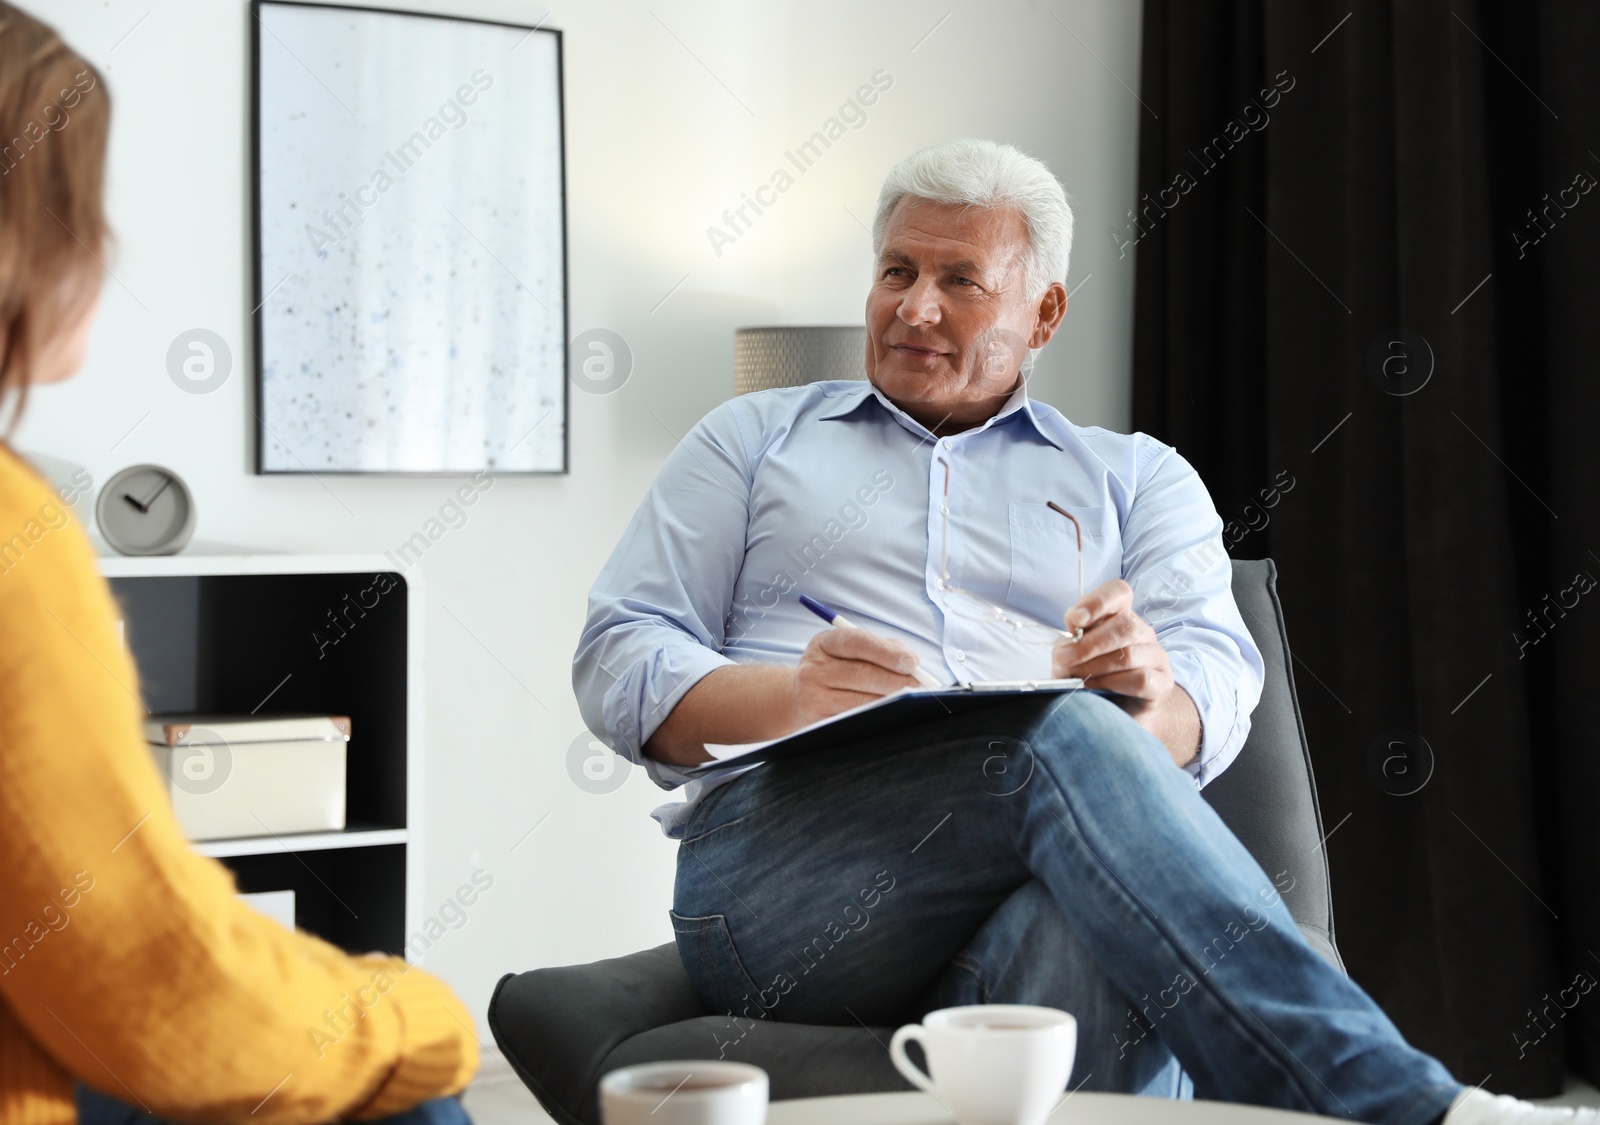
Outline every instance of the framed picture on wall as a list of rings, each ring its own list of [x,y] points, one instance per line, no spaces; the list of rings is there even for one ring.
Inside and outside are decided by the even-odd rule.
[[[253,0],[253,21],[257,473],[561,473],[567,469],[567,304],[561,37],[558,31],[452,17],[276,0]]]

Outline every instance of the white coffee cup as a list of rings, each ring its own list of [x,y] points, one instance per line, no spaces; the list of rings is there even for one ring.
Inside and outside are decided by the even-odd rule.
[[[1057,1009],[1023,1005],[977,1005],[936,1010],[925,1016],[922,1023],[900,1027],[889,1044],[892,1061],[905,1079],[934,1096],[963,1125],[1041,1125],[1063,1097],[1075,1055],[1077,1027],[1073,1016]],[[931,1075],[922,1073],[907,1057],[905,1043],[916,1039],[923,1049]]]
[[[609,1072],[600,1081],[601,1114],[604,1125],[766,1125],[769,1079],[764,1070],[747,1064],[713,1060],[684,1060],[634,1065]]]

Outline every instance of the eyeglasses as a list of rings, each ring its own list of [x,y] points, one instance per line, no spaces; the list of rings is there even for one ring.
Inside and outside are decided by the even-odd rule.
[[[936,461],[945,468],[944,496],[940,506],[941,522],[941,549],[939,591],[941,603],[953,614],[963,619],[987,623],[1007,630],[1017,642],[1033,645],[1052,645],[1059,640],[1074,642],[1082,639],[1083,631],[1081,627],[1069,632],[1049,625],[1015,609],[998,605],[953,584],[948,573],[949,501],[951,468],[942,456]],[[1077,603],[1083,596],[1083,559],[1081,526],[1076,518],[1054,502],[1049,500],[1046,506],[1072,523],[1075,531],[1077,562]]]

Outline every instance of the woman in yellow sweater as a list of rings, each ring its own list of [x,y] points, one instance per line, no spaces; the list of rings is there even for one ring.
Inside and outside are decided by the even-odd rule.
[[[316,1123],[402,1114],[441,1125],[466,1121],[455,1099],[478,1064],[471,1015],[443,983],[393,957],[351,957],[314,938],[284,929],[237,901],[228,871],[187,847],[141,741],[136,673],[116,634],[113,603],[82,532],[50,487],[0,441],[0,1125],[74,1122],[75,1090],[82,1089],[85,1124],[144,1114],[196,1122]],[[101,76],[44,24],[0,0],[0,308],[0,402],[17,412],[29,384],[69,377],[81,363],[97,302],[108,238],[101,200],[110,105]],[[326,1043],[325,1012],[342,1009],[362,1013],[334,1044]]]

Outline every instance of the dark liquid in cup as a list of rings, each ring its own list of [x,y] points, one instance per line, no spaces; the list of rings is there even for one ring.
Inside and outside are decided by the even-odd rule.
[[[733,1087],[743,1084],[744,1079],[733,1079],[701,1078],[692,1076],[680,1082],[667,1079],[650,1079],[634,1083],[629,1088],[635,1091],[667,1093]]]

